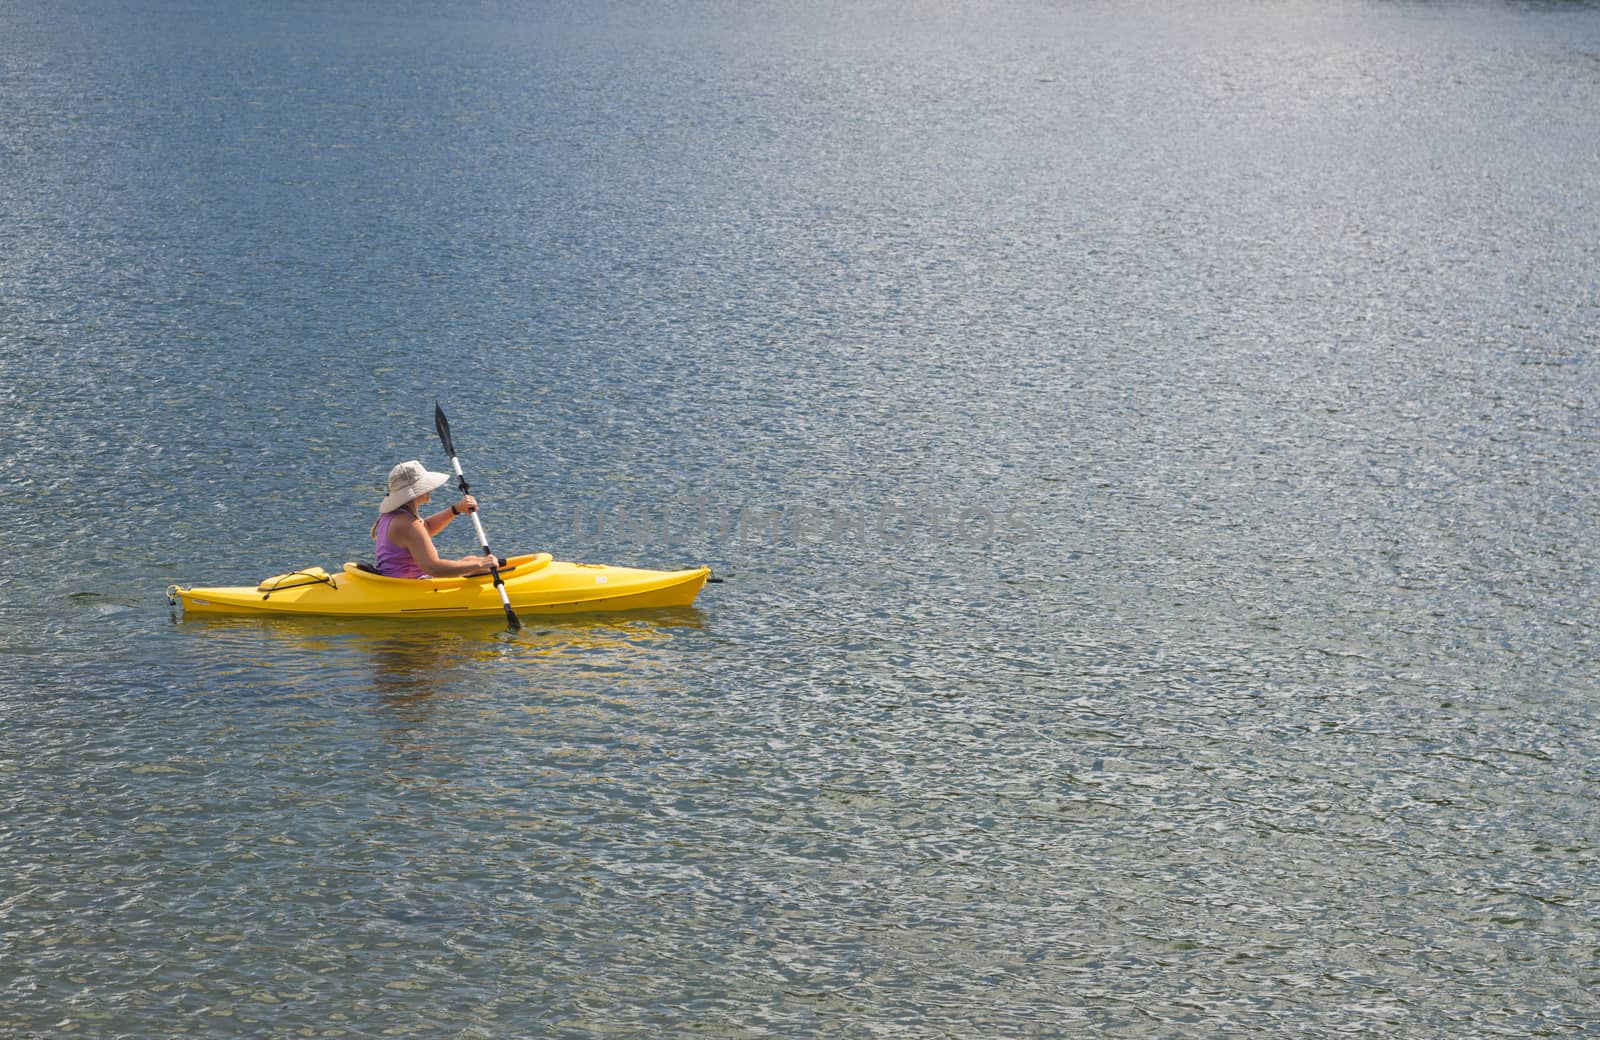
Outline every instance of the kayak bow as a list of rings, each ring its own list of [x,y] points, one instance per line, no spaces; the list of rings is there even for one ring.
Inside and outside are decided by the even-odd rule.
[[[256,586],[168,588],[168,598],[190,613],[263,613],[377,617],[491,616],[504,614],[506,603],[490,573],[451,578],[405,579],[382,576],[353,563],[346,563],[340,573],[330,574],[318,566],[271,577]],[[498,570],[505,596],[517,612],[532,614],[607,612],[691,605],[710,575],[709,567],[667,571],[556,561],[546,553],[513,556]]]

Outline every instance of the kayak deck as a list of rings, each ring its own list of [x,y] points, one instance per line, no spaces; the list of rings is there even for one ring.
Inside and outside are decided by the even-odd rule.
[[[382,576],[347,562],[340,573],[328,573],[318,566],[271,577],[256,586],[169,588],[169,598],[191,613],[264,613],[391,617],[494,616],[505,610],[489,573],[450,578],[407,579]],[[691,605],[710,575],[709,567],[669,571],[558,561],[546,553],[511,556],[500,574],[512,606],[521,615],[624,611]]]

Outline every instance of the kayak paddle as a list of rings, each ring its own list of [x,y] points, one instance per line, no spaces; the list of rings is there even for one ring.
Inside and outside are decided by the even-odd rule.
[[[460,492],[464,495],[468,494],[469,488],[453,444],[447,419],[441,407],[436,401],[436,428],[444,449],[450,459],[456,475]],[[490,571],[495,585],[503,604],[509,628],[514,632],[520,630],[522,626],[510,603],[498,566],[491,562]],[[491,560],[497,559],[491,552],[477,511],[473,510],[469,515],[485,556],[489,556]]]

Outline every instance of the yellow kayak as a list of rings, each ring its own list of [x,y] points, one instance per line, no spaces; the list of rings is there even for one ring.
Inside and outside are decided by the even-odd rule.
[[[268,578],[256,586],[168,588],[168,599],[192,613],[268,613],[382,617],[498,616],[505,611],[490,574],[431,579],[386,578],[354,563],[345,563],[341,573],[331,574],[317,566]],[[547,553],[511,556],[500,572],[510,603],[518,614],[587,613],[691,605],[711,573],[707,567],[667,571],[556,561]]]

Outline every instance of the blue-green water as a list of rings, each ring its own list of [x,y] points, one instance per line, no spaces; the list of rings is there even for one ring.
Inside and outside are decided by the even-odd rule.
[[[1600,555],[1600,9],[1591,4],[1170,3],[180,4],[11,1],[0,17],[0,1036],[1562,1037],[1600,1030],[1600,669],[1595,608]],[[648,567],[707,562],[728,578],[686,611],[504,626],[182,618],[162,598],[169,583],[237,583],[362,556],[386,469],[407,457],[443,468],[430,414],[443,401],[495,547]],[[470,551],[464,524],[441,541],[448,555]]]

